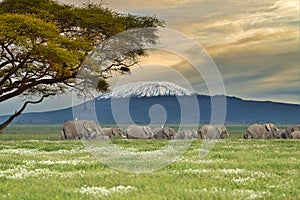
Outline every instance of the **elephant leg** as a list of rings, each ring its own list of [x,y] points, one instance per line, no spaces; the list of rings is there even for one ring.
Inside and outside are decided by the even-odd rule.
[[[81,133],[78,134],[78,139],[83,139],[83,134]]]
[[[97,135],[97,132],[92,132],[90,135],[90,139],[95,139]]]
[[[249,139],[249,132],[247,131],[244,135],[244,139]]]
[[[67,138],[66,133],[64,128],[62,131],[62,139],[66,140]]]

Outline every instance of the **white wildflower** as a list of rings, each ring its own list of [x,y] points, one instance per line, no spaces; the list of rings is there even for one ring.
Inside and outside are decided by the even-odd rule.
[[[206,169],[191,169],[191,168],[187,170],[183,170],[184,173],[195,173],[193,174],[201,173],[205,173],[212,172],[212,170]]]
[[[38,161],[38,164],[53,165],[61,164],[64,165],[76,165],[80,163],[86,163],[86,161],[82,160],[61,160],[55,161],[49,160],[46,160],[42,161]]]
[[[136,190],[136,188],[131,186],[124,186],[120,185],[122,186],[111,187],[113,188],[108,189],[105,187],[88,186],[84,186],[75,190],[75,192],[78,192],[85,195],[91,195],[100,197],[101,196],[107,196],[116,193],[127,193]]]
[[[19,148],[15,149],[4,149],[0,150],[0,153],[1,155],[6,154],[12,154],[21,155],[32,156],[45,155],[62,154],[76,154],[83,153],[87,153],[89,152],[85,149],[80,148],[76,148],[69,150],[64,150],[50,151],[46,151],[35,149],[30,149]]]
[[[240,183],[249,182],[253,182],[257,179],[250,177],[243,178],[239,177],[240,178],[233,178],[233,182]]]
[[[226,189],[224,188],[220,188],[214,187],[209,190],[213,193],[219,193],[226,192]]]
[[[241,169],[237,168],[238,169],[220,169],[217,171],[227,174],[237,174],[244,173],[247,171],[245,169]]]
[[[243,189],[237,189],[232,191],[232,194],[236,196],[243,196],[245,200],[246,199],[254,199],[263,198],[263,196],[268,195],[270,195],[267,192],[263,191],[258,191]]]
[[[198,193],[214,193],[212,194],[219,193],[223,193],[227,191],[225,188],[221,188],[213,187],[213,188],[208,189],[206,188],[198,189],[194,189],[186,190],[188,189],[184,190],[187,192]]]
[[[53,171],[48,170],[50,169],[39,169],[29,170],[23,167],[17,166],[17,167],[10,169],[4,170],[0,170],[0,177],[5,177],[9,179],[24,179],[28,177],[36,177],[42,174],[44,175],[51,176],[55,174],[57,174],[57,172]]]
[[[39,155],[40,152],[38,150],[32,149],[25,149],[20,148],[16,149],[4,149],[0,150],[0,153],[1,155],[6,154],[10,154],[25,155],[29,156],[33,155],[34,156]]]

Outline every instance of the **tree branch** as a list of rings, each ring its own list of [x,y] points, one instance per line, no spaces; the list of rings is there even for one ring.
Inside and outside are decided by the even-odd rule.
[[[49,79],[43,79],[34,81],[28,84],[23,84],[16,90],[8,94],[1,96],[0,97],[0,102],[6,101],[7,100],[13,97],[17,96],[21,94],[26,90],[35,86],[42,84],[49,85],[57,83],[60,83],[73,77],[59,77],[61,78]]]
[[[1,131],[7,127],[13,120],[15,118],[18,116],[24,111],[28,104],[36,104],[41,103],[44,99],[44,98],[55,95],[55,93],[50,93],[52,94],[47,94],[42,96],[39,100],[35,101],[26,101],[23,105],[20,110],[16,111],[15,114],[11,115],[4,123],[0,124],[0,134],[1,132]]]

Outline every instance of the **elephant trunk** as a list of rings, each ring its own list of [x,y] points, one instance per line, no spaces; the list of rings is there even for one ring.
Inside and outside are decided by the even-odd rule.
[[[244,135],[244,139],[248,139],[249,137],[249,135],[248,130]]]

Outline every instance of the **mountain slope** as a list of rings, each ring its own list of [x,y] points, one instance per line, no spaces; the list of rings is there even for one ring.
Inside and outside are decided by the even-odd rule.
[[[300,123],[300,105],[280,103],[256,101],[247,101],[233,97],[226,97],[227,103],[226,122],[246,123],[263,122],[286,123]],[[131,116],[135,123],[145,124],[150,123],[149,109],[154,105],[158,104],[162,106],[167,114],[166,123],[179,123],[181,120],[181,115],[180,104],[178,100],[175,96],[159,96],[157,97],[140,97],[142,98],[132,97],[129,101],[129,111]],[[72,108],[68,108],[66,109],[46,112],[26,113],[23,114],[14,120],[15,123],[61,123],[73,119]],[[95,102],[98,120],[102,123],[107,123],[111,124],[115,123],[111,109],[111,99],[100,99]],[[211,113],[211,97],[207,96],[203,95],[196,95],[199,103],[200,116],[199,121],[201,123],[206,123],[210,121]],[[185,121],[187,123],[193,120],[195,116],[194,107],[186,107],[190,113],[190,117],[186,118]],[[116,99],[113,103],[121,104],[128,101],[128,99]],[[0,117],[0,121],[2,121],[8,116]],[[192,96],[184,96],[180,98],[192,98]],[[127,123],[130,121],[125,119],[124,118],[123,123]],[[213,98],[219,98],[217,97],[212,97]]]
[[[158,123],[162,123],[165,119],[167,123],[195,123],[195,120],[200,123],[209,123],[211,116],[211,102],[225,97],[227,102],[226,107],[226,122],[239,123],[269,122],[280,123],[300,123],[300,105],[294,104],[278,103],[266,101],[254,101],[244,100],[234,97],[226,97],[221,95],[212,97],[204,95],[195,94],[175,84],[166,82],[141,82],[127,85],[117,88],[110,93],[101,96],[93,101],[95,105],[96,114],[100,123],[114,124],[115,120],[112,113],[111,105],[127,105],[130,116],[135,123],[143,124],[147,124],[151,122]],[[62,123],[73,118],[72,107],[65,109],[47,112],[25,113],[15,119],[14,123]],[[121,119],[118,123],[130,123],[129,117],[123,116],[125,112],[121,112],[122,107],[115,110]],[[81,116],[81,109],[86,106],[83,105],[75,107],[75,110],[80,111],[75,114],[74,118],[85,119],[89,119],[89,116]],[[164,109],[162,112],[155,113],[151,113],[151,108],[158,105]],[[8,116],[1,116],[0,122],[5,120]],[[198,109],[200,112],[200,116],[198,116]]]

